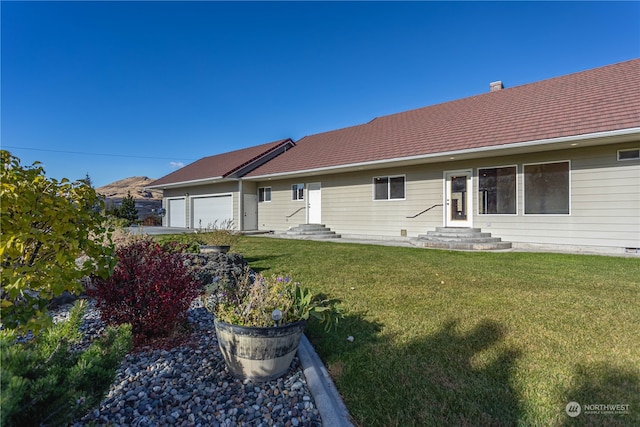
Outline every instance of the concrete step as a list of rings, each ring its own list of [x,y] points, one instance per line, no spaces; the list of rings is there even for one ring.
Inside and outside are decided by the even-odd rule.
[[[299,236],[308,235],[332,235],[336,232],[329,230],[306,231],[294,230],[290,230],[285,233],[285,234],[290,235],[301,235]]]
[[[480,233],[482,228],[461,227],[436,227],[436,232],[449,233]]]
[[[281,237],[301,239],[330,239],[339,238],[342,236],[329,229],[323,224],[301,224],[292,228],[281,234]]]
[[[497,250],[510,249],[513,245],[509,242],[476,243],[460,242],[448,242],[426,241],[421,241],[419,240],[413,244],[417,246],[427,248],[449,249],[454,250]]]
[[[306,230],[323,230],[327,229],[326,225],[322,224],[299,224],[298,226],[294,227],[291,228],[293,229]]]
[[[497,242],[501,241],[501,238],[491,237],[491,233],[481,233],[485,236],[468,236],[470,237],[452,235],[450,236],[442,234],[434,235],[429,234],[425,235],[419,235],[418,238],[424,240],[429,241],[452,242],[484,243],[488,243]]]
[[[446,227],[437,227],[435,231],[430,231],[426,234],[420,235],[416,239],[412,239],[413,244],[420,247],[465,250],[491,250],[508,249],[512,247],[511,242],[502,242],[501,238],[497,237],[491,237],[491,233],[482,232],[480,228]]]
[[[333,239],[337,239],[341,238],[341,234],[311,234],[299,235],[282,233],[278,237],[290,239],[307,240],[316,240]]]
[[[460,232],[450,232],[434,231],[430,231],[425,235],[421,235],[427,237],[432,237],[439,238],[437,237],[448,238],[486,238],[491,237],[491,233],[481,232],[468,233]]]

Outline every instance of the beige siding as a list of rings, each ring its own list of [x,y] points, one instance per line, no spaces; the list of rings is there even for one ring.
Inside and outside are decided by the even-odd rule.
[[[258,226],[260,230],[284,231],[291,226],[306,222],[306,205],[304,201],[296,201],[292,200],[291,184],[300,183],[304,181],[292,180],[277,180],[279,181],[260,182],[257,187],[271,187],[271,202],[260,202],[258,206]]]
[[[443,208],[439,206],[413,219],[406,218],[432,206],[443,203],[443,173],[448,170],[473,169],[473,225],[507,241],[547,245],[566,245],[582,247],[635,248],[640,247],[640,161],[617,161],[616,150],[637,147],[639,143],[632,143],[589,148],[584,148],[484,159],[327,175],[320,175],[302,179],[275,180],[260,182],[259,187],[272,187],[272,201],[259,204],[259,229],[280,232],[306,221],[306,202],[292,200],[291,184],[320,182],[322,186],[322,222],[339,234],[389,238],[400,237],[404,229],[408,237],[414,237],[443,225]],[[523,215],[523,163],[569,161],[571,168],[570,177],[570,215]],[[517,215],[478,215],[477,169],[483,167],[517,165]],[[403,174],[406,178],[405,200],[373,201],[373,177]]]
[[[195,196],[203,196],[221,194],[232,194],[233,220],[237,227],[238,221],[238,211],[239,207],[238,202],[239,198],[238,187],[238,182],[232,181],[219,183],[180,188],[163,189],[163,206],[165,210],[168,203],[167,199],[178,197],[185,197],[187,213],[187,228],[197,228],[199,224],[192,224],[191,205],[191,198]],[[163,225],[168,225],[166,216],[163,220]]]
[[[406,169],[391,169],[335,175],[315,176],[311,179],[274,181],[268,183],[262,182],[260,186],[272,186],[272,202],[259,204],[259,224],[262,229],[278,231],[283,231],[290,227],[306,222],[306,203],[292,200],[292,185],[298,183],[320,182],[322,195],[322,222],[337,233],[395,237],[401,237],[401,230],[406,230],[408,235],[416,235],[430,226],[434,227],[440,225],[442,218],[442,208],[438,207],[426,214],[413,219],[407,218],[433,205],[442,203],[442,193],[441,172],[425,171],[423,167],[416,166]],[[401,174],[406,176],[405,200],[373,201],[373,178],[377,176],[397,175]]]
[[[474,225],[512,242],[545,245],[566,245],[586,249],[590,247],[613,248],[619,249],[640,247],[640,161],[619,162],[616,155],[618,149],[633,146],[638,144],[623,144],[625,145],[580,149],[580,148],[517,158],[518,168],[518,216],[490,215],[475,215]],[[570,215],[523,215],[523,192],[522,163],[556,161],[567,160],[571,162]]]

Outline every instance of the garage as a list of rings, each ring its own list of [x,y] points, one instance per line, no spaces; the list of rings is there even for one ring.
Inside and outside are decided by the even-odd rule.
[[[167,224],[170,227],[177,227],[186,228],[186,209],[185,198],[177,198],[175,199],[168,199]]]
[[[192,228],[207,228],[215,224],[219,226],[225,221],[233,220],[233,215],[232,194],[225,194],[223,195],[217,195],[197,197],[192,197]]]

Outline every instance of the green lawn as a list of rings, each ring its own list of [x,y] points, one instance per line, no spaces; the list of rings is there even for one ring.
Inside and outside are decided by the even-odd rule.
[[[494,253],[458,252],[355,244],[244,237],[236,247],[255,269],[268,273],[288,273],[317,292],[342,301],[345,317],[336,331],[326,334],[319,325],[309,325],[306,332],[331,374],[357,426],[491,425],[555,426],[568,425],[640,425],[640,258],[512,252]],[[603,404],[629,405],[628,415],[583,414],[570,419],[564,409],[572,400],[584,405]]]

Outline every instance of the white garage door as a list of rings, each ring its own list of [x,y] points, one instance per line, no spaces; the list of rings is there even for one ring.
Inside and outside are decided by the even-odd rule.
[[[219,227],[223,221],[233,220],[233,214],[232,199],[231,195],[220,195],[218,196],[194,197],[192,207],[192,228],[206,228],[211,227],[215,222]]]
[[[168,227],[179,227],[186,228],[186,207],[184,197],[179,199],[168,199]]]

